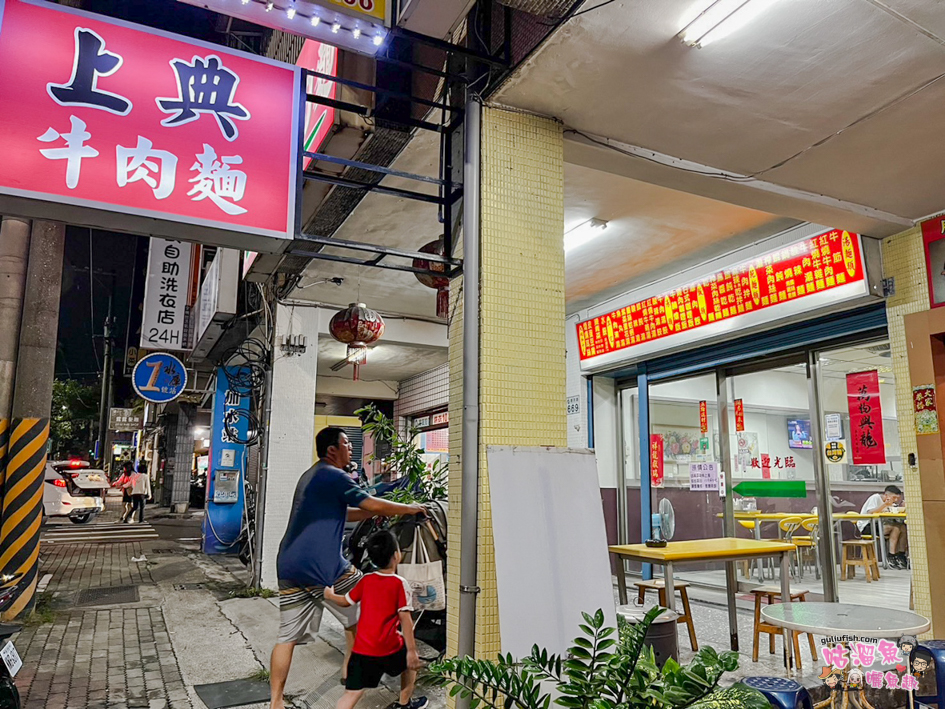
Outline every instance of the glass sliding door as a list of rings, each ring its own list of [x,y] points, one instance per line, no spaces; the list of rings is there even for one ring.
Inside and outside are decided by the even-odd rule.
[[[888,340],[875,340],[817,352],[818,381],[823,414],[821,423],[825,463],[831,491],[835,549],[838,561],[838,590],[842,602],[873,604],[905,610],[909,608],[911,582],[908,530],[909,500],[903,496],[904,457],[901,450],[896,404],[897,386],[909,386],[894,379]],[[866,569],[860,564],[847,564],[845,575],[843,559],[859,559],[865,553],[876,561],[870,572],[875,576],[869,584],[866,580]],[[873,548],[866,551],[862,542],[873,541]],[[920,392],[909,392],[909,396],[923,396]]]
[[[718,493],[718,465],[720,461],[718,406],[715,371],[705,374],[652,384],[649,388],[649,406],[651,445],[656,444],[650,463],[657,468],[651,495],[653,512],[658,512],[661,500],[668,500],[674,509],[675,525],[674,541],[721,537],[723,502]],[[679,567],[677,577],[684,580],[719,585],[725,584],[724,566],[720,564],[687,564]]]
[[[816,422],[810,397],[806,362],[799,358],[778,363],[769,368],[735,372],[729,376],[731,466],[734,486],[744,482],[756,483],[755,494],[736,494],[734,501],[736,536],[760,539],[782,539],[795,542],[796,549],[792,571],[796,580],[817,595],[823,592],[823,568],[817,542],[821,533],[816,515],[818,506],[813,428]],[[777,572],[757,564],[752,567],[741,565],[740,580],[760,583],[771,582]],[[777,481],[796,481],[806,494],[802,497],[785,497],[777,487]]]

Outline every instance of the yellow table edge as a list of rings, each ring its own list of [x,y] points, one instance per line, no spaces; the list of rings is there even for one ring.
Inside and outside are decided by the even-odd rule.
[[[666,547],[649,547],[644,544],[608,546],[609,552],[624,557],[649,561],[692,562],[719,559],[740,559],[777,554],[795,550],[795,544],[772,540],[760,540],[726,537],[669,542]]]

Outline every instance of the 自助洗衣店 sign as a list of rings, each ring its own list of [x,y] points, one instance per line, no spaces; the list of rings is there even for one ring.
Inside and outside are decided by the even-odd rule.
[[[264,58],[38,0],[0,0],[0,64],[3,68],[0,101],[0,212],[86,224],[116,230],[178,238],[185,223],[189,240],[272,251],[294,235],[298,168],[300,69]]]
[[[773,322],[786,317],[796,316],[869,294],[872,290],[867,277],[860,235],[835,230],[805,240],[716,273],[697,282],[576,324],[582,370],[592,370],[611,364],[645,356]]]
[[[150,240],[148,265],[143,306],[140,348],[148,349],[188,350],[191,346],[188,337],[185,317],[191,270],[192,244],[172,241],[155,237]]]

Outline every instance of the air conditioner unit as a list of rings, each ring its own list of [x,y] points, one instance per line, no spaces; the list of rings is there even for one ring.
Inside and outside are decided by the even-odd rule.
[[[414,32],[438,39],[446,39],[453,33],[467,15],[476,0],[400,0],[399,10],[397,14],[397,25]]]

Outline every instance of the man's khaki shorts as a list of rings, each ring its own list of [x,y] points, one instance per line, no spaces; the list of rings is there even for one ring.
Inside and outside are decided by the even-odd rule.
[[[279,589],[280,629],[277,643],[305,644],[316,639],[324,608],[340,621],[345,629],[353,628],[357,624],[359,616],[359,606],[342,607],[324,598],[324,586],[305,586],[291,581],[279,580]],[[334,591],[340,595],[344,595],[351,591],[364,574],[351,565],[334,584]]]

